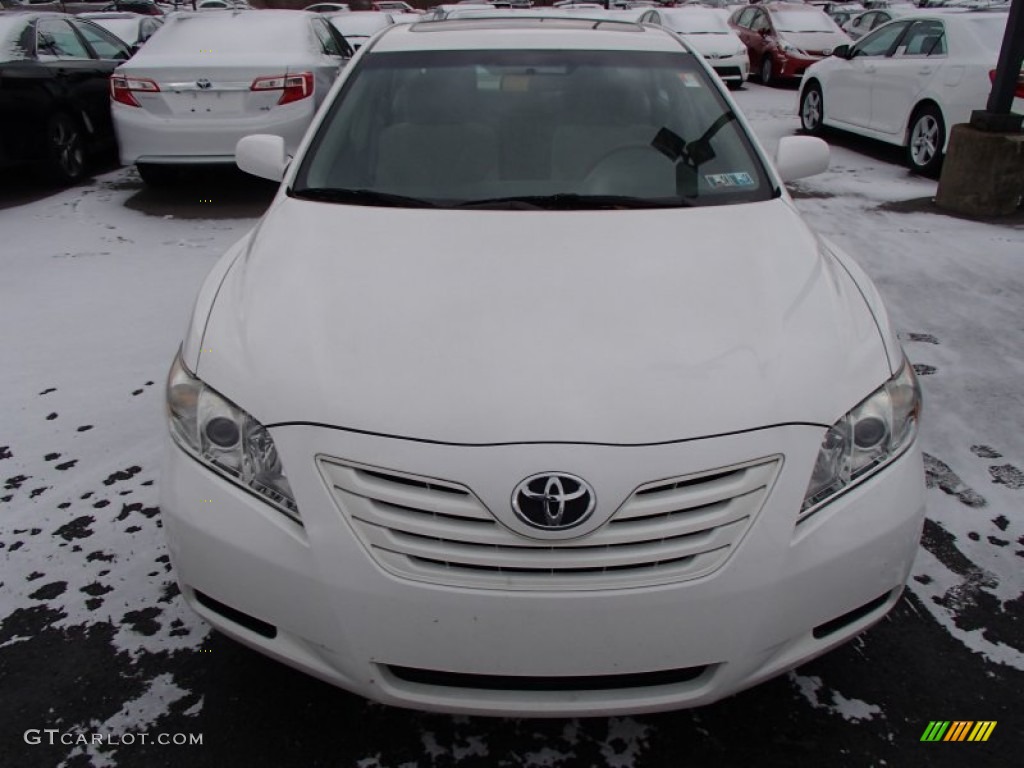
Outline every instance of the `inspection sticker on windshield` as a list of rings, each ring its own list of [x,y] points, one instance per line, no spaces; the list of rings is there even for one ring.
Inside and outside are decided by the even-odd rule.
[[[714,188],[745,187],[755,186],[755,183],[749,173],[743,172],[737,172],[735,173],[713,174],[706,174],[704,177],[709,187]]]
[[[685,87],[693,88],[697,88],[701,87],[701,81],[695,74],[688,72],[679,72],[679,77]]]

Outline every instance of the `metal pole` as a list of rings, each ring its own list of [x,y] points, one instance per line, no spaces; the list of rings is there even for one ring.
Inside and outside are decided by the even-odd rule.
[[[985,111],[972,114],[971,124],[984,130],[1005,131],[1019,131],[1021,127],[1021,119],[1010,114],[1011,108],[1024,60],[1024,0],[1012,0],[992,88],[987,103]]]

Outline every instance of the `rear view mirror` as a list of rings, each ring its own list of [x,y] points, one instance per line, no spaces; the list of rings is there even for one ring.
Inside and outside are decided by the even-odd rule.
[[[790,136],[781,138],[775,155],[774,165],[783,181],[787,182],[819,174],[827,170],[829,163],[829,147],[824,141],[816,137],[800,136]]]
[[[244,137],[238,141],[235,150],[236,164],[242,170],[253,175],[274,181],[281,181],[290,159],[287,154],[284,140],[281,136],[265,134],[257,134]]]

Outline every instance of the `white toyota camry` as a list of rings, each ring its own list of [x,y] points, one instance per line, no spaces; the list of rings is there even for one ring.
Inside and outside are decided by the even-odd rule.
[[[212,625],[253,648],[348,690],[393,705],[466,713],[553,716],[652,711],[705,704],[774,676],[847,640],[884,616],[899,598],[916,550],[924,512],[918,388],[875,287],[852,259],[806,227],[782,183],[826,168],[828,147],[813,137],[784,137],[772,164],[705,61],[674,34],[649,25],[521,17],[391,27],[361,49],[293,158],[280,136],[248,136],[238,144],[239,167],[283,182],[263,221],[224,255],[205,282],[168,382],[169,442],[161,489],[165,527],[184,600]]]
[[[801,84],[799,108],[802,127],[809,133],[818,133],[826,126],[842,129],[906,148],[906,163],[912,170],[934,175],[941,166],[952,126],[969,121],[972,110],[985,109],[1008,17],[1006,13],[981,11],[960,13],[905,15],[876,29],[852,45],[838,47],[834,55],[811,66]],[[1021,73],[1012,110],[1024,114],[1024,73]]]
[[[111,110],[123,165],[135,164],[146,183],[166,182],[177,166],[234,162],[234,149],[239,138],[251,133],[274,133],[284,138],[290,152],[295,150],[350,51],[346,42],[319,14],[296,11],[247,11],[211,13],[177,13],[170,15],[160,31],[130,61],[118,68],[110,80]]]

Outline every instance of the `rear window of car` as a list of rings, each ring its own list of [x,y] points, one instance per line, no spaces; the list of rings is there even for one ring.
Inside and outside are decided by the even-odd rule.
[[[292,17],[270,11],[247,11],[238,13],[224,14],[201,13],[173,18],[162,26],[161,32],[146,43],[145,52],[148,56],[170,53],[175,54],[185,52],[223,54],[248,53],[256,51],[296,51],[308,49],[312,32],[306,19],[300,16]]]
[[[621,207],[688,206],[764,200],[776,194],[750,141],[717,87],[692,54],[625,51],[482,50],[478,51],[426,51],[371,54],[363,58],[332,105],[303,160],[292,189],[295,194],[330,199],[330,190],[361,190],[448,207],[495,203],[549,199],[558,207],[572,207],[576,197],[622,199]]]
[[[985,48],[996,52],[1000,50],[1007,22],[1007,16],[990,16],[971,19],[967,20],[969,27]]]

